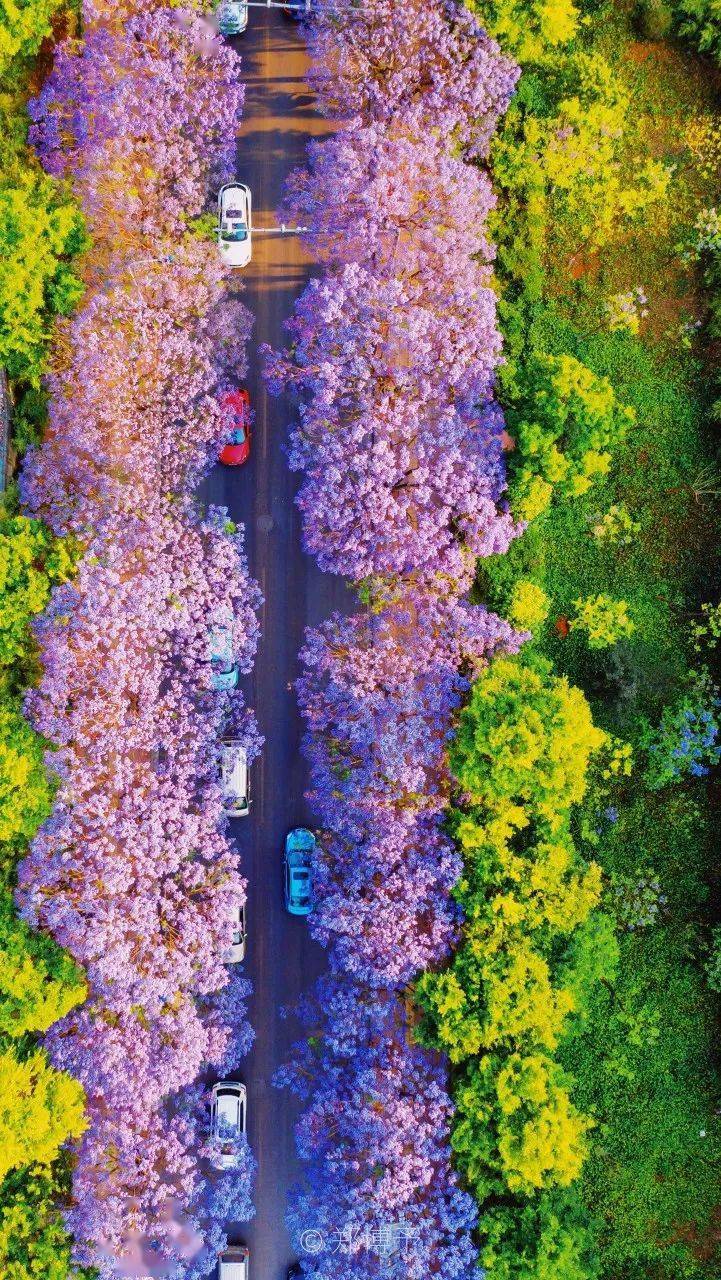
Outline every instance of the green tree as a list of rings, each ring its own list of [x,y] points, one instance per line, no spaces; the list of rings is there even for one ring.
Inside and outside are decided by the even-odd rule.
[[[17,1041],[29,1034],[42,1033],[84,999],[86,994],[85,977],[70,956],[47,935],[32,932],[23,921],[14,916],[8,895],[5,905],[0,900],[0,1040]]]
[[[32,647],[29,620],[47,606],[53,585],[69,580],[74,568],[75,556],[70,542],[58,539],[39,521],[19,515],[0,518],[0,669],[25,661]]]
[[[0,1186],[0,1274],[4,1280],[67,1280],[80,1274],[70,1261],[70,1240],[64,1227],[60,1211],[56,1206],[59,1198],[67,1194],[68,1177],[62,1159],[53,1166],[35,1164],[8,1173]]]
[[[634,409],[620,404],[608,380],[597,376],[571,355],[554,356],[539,354],[527,364],[522,397],[508,415],[509,430],[517,443],[517,452],[511,455],[513,511],[522,519],[531,519],[549,506],[553,493],[568,497],[578,496],[588,491],[595,477],[609,472],[614,447],[620,443],[635,420]]]
[[[82,296],[83,286],[72,266],[72,261],[83,249],[86,242],[83,217],[64,185],[31,167],[10,177],[0,174],[0,362],[11,380],[21,379],[37,386],[44,368],[49,338],[49,316],[70,314]]]
[[[12,71],[15,64],[35,54],[43,41],[51,32],[51,21],[53,14],[61,8],[65,0],[0,0],[0,81]]]

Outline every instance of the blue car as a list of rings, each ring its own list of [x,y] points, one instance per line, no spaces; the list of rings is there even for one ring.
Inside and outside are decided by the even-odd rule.
[[[301,827],[291,830],[286,837],[284,857],[284,894],[285,906],[289,913],[298,916],[307,916],[313,911],[313,858],[316,846],[316,839],[312,832]]]

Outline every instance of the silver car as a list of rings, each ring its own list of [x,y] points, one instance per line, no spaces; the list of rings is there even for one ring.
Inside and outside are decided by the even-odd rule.
[[[239,1140],[246,1132],[247,1090],[242,1082],[225,1080],[214,1084],[211,1093],[210,1120],[210,1141],[218,1146],[214,1162],[219,1169],[230,1169],[234,1166]]]
[[[220,1254],[218,1260],[218,1280],[249,1280],[249,1262],[250,1252],[246,1245],[229,1246]]]
[[[230,921],[231,935],[231,941],[223,956],[223,963],[228,964],[241,963],[245,957],[247,932],[246,925],[246,906],[245,901],[242,906],[234,908]]]
[[[228,265],[235,268],[242,268],[250,263],[252,255],[252,201],[250,188],[243,183],[234,182],[223,185],[218,194],[218,244],[222,259]]]
[[[221,742],[220,780],[222,793],[223,813],[230,818],[248,816],[250,812],[250,785],[248,771],[247,751],[242,742],[236,739],[228,739]]]

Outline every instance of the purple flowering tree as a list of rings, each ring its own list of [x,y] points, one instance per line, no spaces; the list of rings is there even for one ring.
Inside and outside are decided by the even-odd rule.
[[[199,17],[151,4],[106,5],[98,0],[83,5],[83,40],[65,42],[33,111],[33,139],[47,168],[72,180],[92,230],[85,299],[76,317],[59,326],[50,389],[50,419],[46,440],[27,457],[21,488],[26,508],[78,542],[81,554],[76,578],[58,588],[35,627],[44,674],[27,699],[27,714],[52,746],[48,760],[59,781],[55,806],[19,872],[18,902],[24,916],[59,940],[88,973],[89,1001],[57,1024],[46,1037],[49,1056],[83,1082],[90,1126],[77,1146],[69,1218],[79,1262],[98,1267],[102,1277],[183,1270],[198,1275],[211,1271],[227,1217],[250,1217],[253,1158],[243,1142],[231,1174],[213,1170],[202,1072],[230,1072],[253,1038],[247,1020],[248,983],[223,964],[233,913],[245,900],[245,884],[226,833],[218,775],[220,737],[242,734],[252,756],[261,748],[258,729],[240,694],[215,691],[210,678],[209,630],[217,616],[232,628],[237,664],[248,671],[257,645],[259,592],[249,573],[241,536],[220,511],[200,512],[191,494],[217,452],[222,430],[218,401],[243,373],[251,317],[239,301],[228,299],[225,273],[187,227],[205,209],[209,184],[228,174],[242,97],[236,56]]]

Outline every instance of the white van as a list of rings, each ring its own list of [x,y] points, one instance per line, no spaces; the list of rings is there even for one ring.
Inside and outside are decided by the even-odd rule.
[[[218,1280],[249,1280],[249,1250],[245,1245],[228,1247],[218,1258]]]
[[[221,783],[223,803],[223,812],[230,817],[248,816],[250,809],[250,802],[247,751],[241,740],[222,740],[221,765]]]

